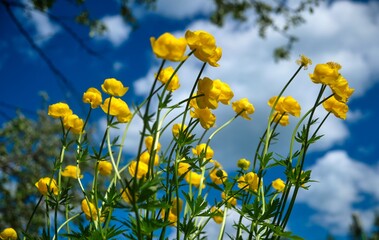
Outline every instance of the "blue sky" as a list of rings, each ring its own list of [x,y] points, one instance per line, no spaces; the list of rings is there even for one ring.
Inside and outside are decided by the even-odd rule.
[[[295,45],[290,60],[277,63],[272,58],[272,49],[285,43],[285,38],[271,31],[265,40],[260,39],[251,18],[244,25],[228,20],[222,29],[209,23],[206,17],[214,7],[211,1],[194,0],[190,1],[158,0],[157,11],[149,12],[141,8],[135,9],[140,26],[134,31],[119,18],[117,6],[110,4],[89,6],[108,26],[109,32],[101,37],[90,38],[86,28],[72,25],[74,29],[92,49],[99,53],[99,57],[94,57],[81,48],[58,24],[38,13],[32,12],[28,15],[16,9],[12,9],[33,38],[80,94],[90,86],[99,87],[105,78],[114,77],[131,87],[125,98],[129,102],[138,102],[145,96],[159,63],[152,54],[149,39],[168,31],[182,37],[186,29],[196,30],[201,29],[209,31],[216,37],[218,45],[224,49],[219,68],[206,68],[204,75],[220,79],[228,83],[235,93],[235,100],[246,96],[254,104],[256,111],[251,122],[238,120],[215,138],[212,147],[215,151],[215,158],[221,162],[226,169],[233,169],[236,161],[241,157],[252,158],[251,150],[265,125],[268,109],[266,102],[272,96],[277,94],[281,87],[297,68],[295,61],[300,54],[305,54],[313,60],[314,65],[301,73],[285,95],[291,95],[301,103],[303,109],[309,108],[318,91],[308,78],[315,64],[334,60],[343,66],[341,72],[356,91],[349,103],[350,110],[346,122],[332,117],[322,129],[325,136],[321,142],[311,148],[311,153],[307,159],[306,168],[314,170],[311,177],[319,182],[312,185],[309,191],[301,191],[298,203],[289,225],[290,229],[307,239],[322,239],[329,232],[344,239],[350,223],[350,217],[353,212],[359,213],[366,228],[371,224],[374,211],[379,211],[379,159],[377,155],[378,147],[376,137],[379,133],[375,121],[379,113],[375,102],[379,89],[379,42],[379,3],[375,1],[364,2],[336,1],[327,5],[322,2],[313,15],[306,15],[307,23],[291,31],[300,39]],[[0,98],[1,124],[17,114],[11,105],[23,109],[27,116],[34,117],[35,110],[43,108],[39,91],[46,91],[49,96],[49,104],[66,100],[80,116],[81,109],[74,92],[68,94],[62,84],[20,34],[2,5],[0,11],[0,27],[3,33],[0,39],[0,72],[2,87]],[[198,70],[199,62],[195,60],[187,62],[180,75],[182,89],[189,89]],[[285,139],[296,120],[291,118],[292,124],[281,132],[283,139],[274,149],[285,154],[288,145]],[[132,153],[135,146],[132,136],[138,136],[138,121],[126,145],[125,152]],[[217,111],[217,126],[231,117],[231,110]],[[61,10],[53,9],[58,15],[63,16],[70,11],[70,6],[62,6]],[[91,123],[102,128],[103,118],[93,118]],[[174,99],[182,99],[186,91],[179,91]]]

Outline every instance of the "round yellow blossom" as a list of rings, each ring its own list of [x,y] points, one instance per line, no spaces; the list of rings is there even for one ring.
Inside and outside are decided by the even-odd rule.
[[[275,112],[273,116],[271,117],[273,117],[272,121],[278,123],[279,121],[279,124],[283,126],[287,126],[289,123],[289,115],[285,113]]]
[[[5,228],[0,234],[0,239],[9,240],[17,240],[18,238],[17,232],[12,228]]]
[[[238,167],[244,170],[248,170],[248,169],[250,165],[250,161],[246,160],[248,159],[242,158],[238,160],[237,165]]]
[[[177,138],[179,137],[180,131],[182,131],[182,132],[186,131],[187,127],[188,126],[184,124],[183,126],[181,123],[177,123],[175,124],[174,124],[172,128],[172,132],[173,136]]]
[[[129,166],[128,169],[129,172],[132,177],[136,177],[138,179],[144,178],[147,173],[149,168],[148,165],[143,162],[140,161],[138,164],[138,170],[137,167],[137,161],[132,161]]]
[[[84,121],[75,114],[70,114],[72,115],[66,115],[63,119],[63,124],[65,128],[65,129],[69,130],[75,134],[79,134],[82,133],[84,125]]]
[[[222,103],[226,105],[228,105],[230,104],[230,100],[234,97],[234,94],[230,87],[227,83],[220,81],[222,80],[217,79],[213,81],[213,82],[216,88],[220,89],[221,90],[221,94],[219,96],[218,100]]]
[[[169,223],[170,221],[172,225],[176,226],[176,223],[178,219],[178,215],[179,216],[182,209],[183,202],[181,199],[177,200],[177,198],[174,198],[172,202],[172,207],[170,208],[168,218],[167,216]],[[168,209],[166,209],[161,212],[161,216],[164,220],[167,210]]]
[[[103,84],[101,85],[102,91],[110,95],[117,97],[121,97],[128,91],[128,87],[124,87],[123,83],[120,81],[114,78],[109,78],[105,79]]]
[[[202,154],[206,153],[204,157],[207,159],[211,159],[213,157],[214,153],[213,149],[208,145],[204,143],[197,145],[196,147],[192,149],[192,153],[197,156],[203,156]]]
[[[202,109],[198,108],[194,108],[194,109],[190,111],[190,116],[193,118],[199,119],[200,123],[200,124],[204,129],[208,129],[214,126],[216,120],[216,116],[214,115],[210,109],[206,108]]]
[[[296,117],[298,117],[300,116],[301,108],[300,104],[291,96],[283,97],[282,95],[278,100],[275,106],[275,110],[281,114],[286,113],[288,113]],[[277,98],[277,96],[273,96],[275,97],[270,98],[268,102],[269,107],[273,107]]]
[[[163,84],[167,84],[168,82],[167,89],[169,91],[173,91],[177,90],[180,86],[178,74],[174,74],[175,69],[170,66],[162,70],[161,71],[157,79]],[[170,79],[171,77],[171,81]]]
[[[296,63],[299,65],[303,66],[305,68],[303,69],[307,69],[308,65],[312,65],[312,60],[304,55],[300,55],[300,59],[296,60]]]
[[[221,198],[224,200],[228,200],[227,201],[230,205],[235,206],[237,205],[237,199],[234,197],[228,196],[224,193],[226,192],[222,192],[221,194]]]
[[[309,75],[311,79],[314,83],[320,83],[328,85],[331,84],[337,80],[340,74],[339,73],[339,69],[341,68],[340,64],[328,62],[330,63],[321,64],[317,64],[315,67],[313,74],[309,74]]]
[[[200,97],[196,97],[197,106],[202,109],[207,108],[216,109],[218,106],[218,102],[225,104],[230,104],[230,100],[233,98],[234,94],[230,88],[230,86],[218,79],[214,80],[209,78],[205,77],[199,80],[198,85],[198,90],[196,95]]]
[[[66,166],[64,170],[61,174],[62,176],[66,177],[75,178],[73,179],[83,178],[83,175],[81,175],[80,167],[79,169],[77,166],[71,165],[67,165],[69,166]]]
[[[183,162],[179,162],[178,165],[178,172],[179,176],[183,176],[181,175],[186,174],[190,171],[191,165],[187,163]]]
[[[285,187],[285,182],[281,179],[279,178],[273,181],[272,182],[272,187],[279,192],[282,192],[283,191]]]
[[[334,96],[330,97],[330,98],[323,102],[323,107],[324,107],[326,111],[331,112],[337,117],[345,120],[346,118],[347,113],[349,109],[346,103],[338,101]]]
[[[124,123],[128,122],[132,119],[132,114],[129,109],[128,105],[121,99],[117,98],[107,98],[101,106],[102,110],[112,116],[116,116],[118,121]],[[109,106],[110,103],[110,108]]]
[[[150,153],[148,151],[144,151],[143,154],[142,152],[139,158],[140,161],[148,165],[149,165],[150,159]],[[154,160],[154,164],[156,167],[159,163],[159,158],[158,154],[155,154]]]
[[[246,192],[249,188],[252,191],[256,192],[258,188],[259,178],[257,174],[253,172],[250,172],[246,174],[239,177],[237,181],[238,185],[238,186],[240,189],[244,189]]]
[[[243,98],[239,100],[232,103],[232,107],[235,112],[244,118],[248,120],[252,120],[251,119],[248,115],[253,114],[255,110],[254,106],[249,102],[247,98]]]
[[[148,150],[151,153],[152,152],[153,142],[154,139],[153,136],[147,136],[145,139],[145,145]],[[156,150],[157,152],[160,151],[161,147],[161,145],[158,141],[157,143]]]
[[[89,103],[91,104],[91,108],[97,108],[102,102],[102,97],[101,93],[98,89],[91,87],[84,93],[82,99],[84,103]]]
[[[227,177],[228,175],[226,171],[221,169],[214,169],[210,171],[210,177],[213,183],[218,184],[216,185],[223,184],[227,179]]]
[[[210,212],[214,214],[212,218],[213,218],[213,219],[217,224],[221,224],[223,221],[223,219],[224,211],[216,207],[212,207]]]
[[[171,61],[182,61],[186,59],[185,53],[187,45],[186,40],[183,38],[177,38],[170,33],[167,33],[167,32],[159,36],[157,40],[153,37],[150,38],[150,41],[154,54],[159,58],[165,59]]]
[[[87,220],[92,220],[96,221],[98,219],[98,215],[97,210],[94,204],[90,202],[86,199],[83,199],[81,203],[81,208],[84,213],[85,213]]]
[[[222,55],[222,50],[221,48],[216,46],[216,41],[214,37],[209,33],[205,31],[201,30],[197,31],[192,31],[188,30],[185,34],[185,37],[187,41],[188,45],[191,50],[195,50],[194,55],[200,60],[209,64],[214,67],[218,67],[219,65],[217,62],[219,61]]]
[[[52,192],[54,195],[58,195],[58,187],[56,182],[55,179],[52,179],[48,177],[44,177],[44,178],[39,179],[39,181],[35,183],[35,185],[38,189],[41,194],[46,195],[47,195],[48,192]]]
[[[346,103],[355,90],[355,89],[349,87],[348,82],[343,76],[340,76],[337,80],[329,85],[331,89],[334,94],[334,96],[338,101]]]
[[[103,176],[107,176],[111,174],[113,169],[112,163],[107,161],[101,160],[98,164],[98,168],[99,174]]]
[[[193,171],[189,171],[185,176],[185,180],[190,184],[198,188],[200,187],[200,183],[203,181],[202,188],[205,188],[204,180],[201,175]]]
[[[48,110],[48,115],[54,118],[62,118],[68,115],[70,115],[72,114],[72,110],[69,108],[68,104],[60,102],[58,103],[54,103],[56,104],[49,105]]]

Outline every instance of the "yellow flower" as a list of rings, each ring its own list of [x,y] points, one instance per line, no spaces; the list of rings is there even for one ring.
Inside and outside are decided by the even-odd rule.
[[[177,123],[173,125],[172,129],[172,133],[174,137],[178,138],[180,134],[180,131],[182,131],[182,132],[186,131],[187,127],[187,125],[183,124],[185,125],[179,124],[181,123]]]
[[[121,99],[117,98],[107,98],[101,106],[102,110],[112,116],[116,116],[118,121],[124,123],[128,122],[132,119],[132,114],[129,109],[128,105]],[[109,101],[110,103],[110,108],[109,105]]]
[[[200,184],[203,179],[204,180],[201,175],[202,174],[199,174],[193,171],[189,171],[185,176],[185,180],[192,185],[198,188],[200,187]],[[202,188],[206,188],[205,187],[204,181],[203,181]]]
[[[58,187],[56,182],[55,179],[52,179],[48,177],[44,177],[44,178],[39,179],[39,181],[35,183],[35,185],[38,189],[41,194],[46,195],[47,195],[48,192],[52,192],[54,195],[58,195]]]
[[[194,109],[190,111],[190,116],[193,118],[199,119],[201,125],[204,129],[208,129],[214,126],[216,120],[216,116],[214,115],[210,109],[206,108],[202,109],[198,108],[194,108]]]
[[[210,177],[213,183],[218,184],[216,185],[223,184],[227,179],[227,177],[228,175],[226,171],[221,169],[214,169],[210,171]]]
[[[54,118],[61,118],[72,114],[72,111],[66,103],[65,103],[60,102],[55,104],[49,105],[48,111],[48,115]]]
[[[187,163],[183,162],[179,162],[178,165],[178,172],[179,176],[182,176],[183,174],[187,174],[189,171],[191,167],[191,165]]]
[[[150,153],[147,151],[146,151],[142,153],[141,154],[139,158],[140,162],[142,162],[146,164],[147,165],[149,165],[150,159]],[[159,158],[158,154],[155,154],[154,160],[154,164],[156,167],[159,163]]]
[[[335,97],[338,101],[346,103],[355,90],[354,89],[349,87],[348,82],[344,77],[340,75],[340,77],[334,82],[329,85]]]
[[[167,90],[172,91],[176,90],[180,87],[179,78],[177,74],[173,74],[175,70],[170,66],[162,70],[161,71],[157,79],[163,84],[167,84],[168,81],[169,83],[167,87]],[[170,79],[171,77],[171,81]]]
[[[185,33],[185,37],[187,41],[188,45],[191,50],[195,50],[194,55],[200,60],[204,62],[206,62],[212,66],[215,67],[219,66],[218,62],[222,55],[222,50],[221,48],[216,46],[216,41],[214,37],[209,33],[205,31],[201,30],[193,32],[189,30]]]
[[[205,77],[199,80],[198,84],[198,88],[197,95],[200,96],[196,98],[197,106],[202,109],[207,108],[216,109],[218,106],[218,102],[225,104],[230,104],[230,100],[233,98],[234,94],[230,88],[230,86],[218,79],[212,80],[209,78]]]
[[[91,108],[97,108],[102,102],[102,96],[100,91],[95,88],[91,87],[84,93],[82,99],[84,103],[89,103],[91,104]]]
[[[147,136],[145,139],[145,143],[146,147],[150,153],[152,152],[153,142],[154,139],[153,136]],[[157,143],[156,150],[157,152],[160,151],[161,147],[161,145],[158,141]]]
[[[138,165],[138,169],[136,169],[137,165],[137,161],[132,161],[129,166],[128,169],[129,172],[132,177],[136,177],[138,179],[144,178],[148,171],[148,165],[142,162],[139,162]],[[137,174],[136,172],[137,170]]]
[[[168,221],[172,223],[172,225],[176,226],[176,224],[178,217],[179,216],[182,209],[183,201],[180,199],[174,198],[171,203],[172,203],[172,207],[170,208],[168,217]],[[165,215],[167,211],[167,209],[166,209],[162,211],[161,216],[163,218],[165,218]]]
[[[285,187],[285,182],[281,179],[279,178],[273,181],[272,182],[272,187],[279,192],[282,192],[283,191]]]
[[[186,40],[183,38],[177,38],[171,34],[166,32],[160,36],[156,39],[153,37],[150,38],[152,49],[155,55],[159,58],[165,59],[171,61],[182,61],[186,59],[185,53],[187,45]]]
[[[86,217],[88,220],[92,220],[96,221],[98,219],[98,215],[97,210],[94,204],[90,202],[86,199],[83,199],[81,203],[81,208],[84,213],[85,213]]]
[[[253,172],[249,172],[249,173],[239,177],[238,181],[237,179],[238,186],[240,189],[244,189],[246,192],[249,188],[252,191],[256,192],[258,188],[258,186],[259,178],[257,174]]]
[[[248,170],[248,169],[250,165],[250,161],[246,160],[248,159],[242,158],[238,160],[237,165],[238,167],[244,170]]]
[[[12,228],[5,228],[0,234],[0,239],[9,240],[17,240],[18,238],[17,232]]]
[[[132,200],[133,202],[133,197],[130,192],[128,188],[124,188],[126,189],[121,189],[121,196],[126,203],[131,204]],[[135,196],[135,200],[139,199],[138,198],[138,196]]]
[[[101,160],[100,162],[99,160],[98,166],[98,170],[100,174],[100,175],[105,176],[107,176],[111,174],[113,169],[112,163],[107,161]]]
[[[78,134],[82,133],[84,124],[84,121],[75,114],[70,114],[72,115],[68,115],[63,118],[63,124],[65,128],[65,129],[69,130],[75,134]]]
[[[231,205],[236,206],[237,204],[237,199],[235,197],[227,196],[224,191],[223,193],[222,191],[221,196],[223,200],[227,200],[227,202]]]
[[[339,101],[333,96],[323,102],[323,107],[324,107],[326,111],[331,112],[337,117],[345,120],[346,119],[346,115],[348,111],[348,107],[347,104]]]
[[[339,75],[339,70],[341,67],[340,65],[336,63],[329,62],[325,64],[318,64],[315,66],[314,73],[309,75],[311,79],[314,83],[320,83],[328,85],[331,84],[337,80],[340,74]]]
[[[110,95],[118,97],[122,97],[128,90],[128,87],[124,87],[123,83],[120,81],[114,78],[107,78],[109,79],[105,79],[103,84],[101,86],[102,90],[106,93]]]
[[[252,120],[251,119],[248,115],[253,114],[255,110],[254,106],[249,102],[247,98],[243,98],[239,100],[232,103],[232,107],[235,112],[244,118],[248,120]]]
[[[67,165],[69,166],[66,166],[64,170],[61,174],[62,176],[66,177],[75,178],[73,179],[83,178],[83,175],[81,175],[80,167],[79,169],[77,166],[71,165]]]
[[[192,149],[192,153],[197,156],[203,156],[207,159],[211,159],[213,157],[214,153],[213,149],[208,145],[204,143],[197,145],[196,147]]]
[[[288,113],[296,117],[300,117],[301,107],[297,101],[291,96],[283,97],[284,96],[280,97],[275,106],[275,110],[281,114],[286,113]],[[275,97],[270,98],[268,102],[268,105],[272,108],[277,98],[277,96],[273,96]]]
[[[307,69],[308,65],[311,65],[312,64],[312,60],[307,57],[304,55],[300,55],[300,59],[296,60],[296,63],[299,65],[303,66],[305,68],[303,69]]]
[[[285,113],[275,112],[273,116],[271,117],[273,117],[272,121],[277,123],[278,121],[279,123],[279,124],[283,126],[287,126],[289,123],[289,115]]]
[[[213,219],[217,224],[221,224],[223,221],[223,219],[224,211],[216,207],[212,207],[210,212],[214,214],[212,218],[213,218]]]

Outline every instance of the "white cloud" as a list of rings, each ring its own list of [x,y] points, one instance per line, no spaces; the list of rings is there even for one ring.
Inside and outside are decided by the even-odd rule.
[[[215,9],[214,3],[213,1],[195,0],[188,1],[180,0],[161,0],[156,2],[157,3],[155,12],[166,17],[176,19],[183,19],[192,17],[198,14],[208,14]]]
[[[121,69],[123,68],[124,64],[123,63],[119,61],[115,61],[113,64],[113,66],[112,66],[114,71],[117,72]]]
[[[131,31],[131,27],[124,22],[123,18],[119,15],[115,15],[113,16],[107,16],[101,19],[107,28],[107,29],[103,36],[99,37],[99,39],[107,40],[109,41],[116,47],[120,46],[123,43],[128,39]]]
[[[373,202],[379,210],[379,188],[376,187],[379,180],[379,165],[373,166],[369,166],[359,161],[350,158],[345,151],[338,150],[329,152],[309,168],[312,170],[311,178],[319,182],[313,183],[308,191],[301,191],[298,197],[298,201],[306,204],[318,212],[311,218],[314,222],[329,229],[336,234],[345,234],[348,230],[349,225],[351,222],[351,215],[357,211],[361,216],[365,227],[369,227],[372,222],[374,216],[374,212],[371,205],[365,203]],[[357,208],[358,202],[367,208]]]
[[[39,44],[42,44],[46,42],[52,38],[60,31],[60,27],[57,25],[51,22],[50,20],[45,14],[38,11],[31,11],[29,16],[30,16],[31,23],[32,22],[36,32],[34,37],[36,42]]]

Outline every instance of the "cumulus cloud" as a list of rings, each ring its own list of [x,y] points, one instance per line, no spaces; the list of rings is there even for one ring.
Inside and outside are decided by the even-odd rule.
[[[125,23],[121,16],[119,15],[115,15],[113,16],[107,16],[101,19],[107,28],[107,29],[103,36],[99,37],[99,39],[106,40],[110,42],[116,47],[120,46],[123,43],[128,39],[131,31],[131,27]]]
[[[306,204],[318,212],[311,217],[313,222],[332,230],[334,234],[344,234],[348,232],[348,228],[351,223],[351,217],[353,213],[357,213],[362,216],[363,223],[366,228],[370,226],[374,217],[373,207],[379,209],[377,204],[379,201],[379,188],[375,187],[379,181],[379,165],[373,166],[369,166],[348,156],[347,151],[336,150],[327,153],[326,155],[316,161],[314,165],[309,168],[313,171],[311,178],[319,182],[313,183],[308,191],[301,191],[298,197],[298,202]],[[359,203],[367,208],[356,207]],[[370,207],[370,202],[374,204]]]
[[[52,38],[60,31],[60,27],[57,25],[51,22],[49,18],[44,14],[38,11],[31,11],[29,16],[32,23],[35,29],[35,36],[36,41],[38,44],[42,44],[46,42]]]

